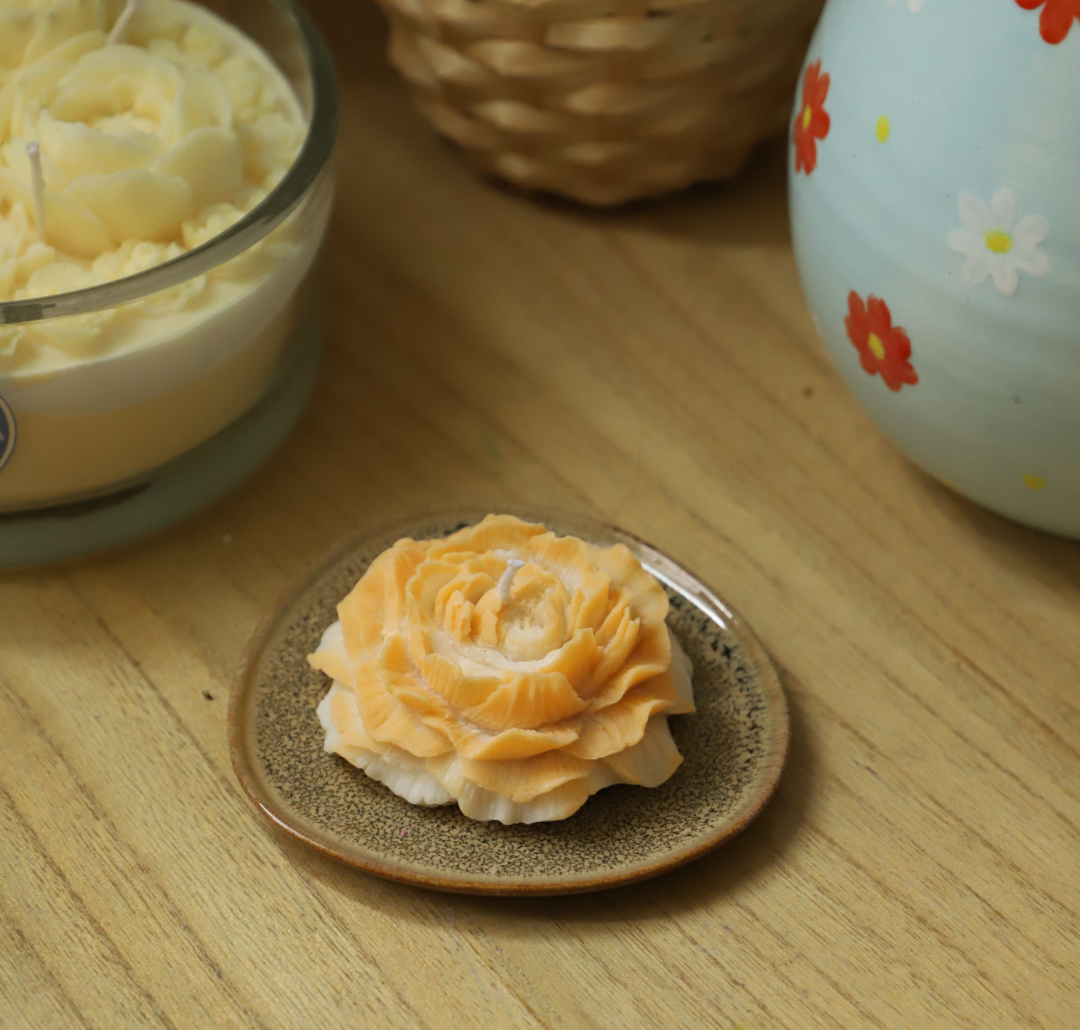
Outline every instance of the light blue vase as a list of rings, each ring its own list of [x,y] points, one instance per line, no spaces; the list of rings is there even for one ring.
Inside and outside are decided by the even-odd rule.
[[[1043,529],[1080,537],[1080,2],[1073,0],[829,0],[809,51],[792,121],[789,175],[794,245],[807,299],[826,347],[848,386],[884,432],[913,460],[957,491],[1005,515]]]

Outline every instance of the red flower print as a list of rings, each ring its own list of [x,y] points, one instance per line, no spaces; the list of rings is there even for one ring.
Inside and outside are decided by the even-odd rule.
[[[803,80],[802,103],[797,112],[793,132],[796,172],[803,171],[808,175],[815,169],[817,157],[816,139],[825,139],[830,129],[830,118],[823,106],[830,86],[830,75],[820,73],[821,63],[819,59],[807,67]]]
[[[893,327],[888,306],[879,298],[869,295],[865,307],[859,295],[853,291],[848,295],[849,314],[844,320],[849,339],[858,351],[863,369],[870,375],[879,373],[890,390],[899,391],[904,384],[915,385],[918,381],[918,375],[908,360],[911,354],[911,343],[903,327]]]
[[[1017,0],[1018,5],[1027,10],[1034,10],[1045,4],[1040,16],[1040,32],[1043,39],[1050,44],[1059,44],[1065,39],[1071,29],[1074,18],[1080,20],[1080,0]]]

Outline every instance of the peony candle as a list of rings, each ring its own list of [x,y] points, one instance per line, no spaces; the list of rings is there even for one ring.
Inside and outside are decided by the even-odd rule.
[[[668,716],[694,712],[691,662],[667,627],[668,599],[663,588],[624,544],[602,548],[508,515],[488,515],[483,521],[439,540],[402,539],[378,556],[337,608],[339,619],[327,628],[309,663],[329,676],[331,685],[317,708],[327,752],[338,754],[411,803],[432,806],[455,803],[468,818],[507,824],[561,820],[573,814],[596,792],[619,782],[654,788],[667,780],[683,761],[668,728]]]
[[[293,74],[291,82],[260,43],[206,7],[183,0],[91,0],[28,5],[21,0],[0,0],[0,411],[12,444],[0,448],[0,512],[54,505],[148,481],[251,409],[310,339],[312,269],[327,221],[333,186],[326,166],[334,133],[333,79],[316,34],[288,0],[244,4],[252,29],[271,41]]]

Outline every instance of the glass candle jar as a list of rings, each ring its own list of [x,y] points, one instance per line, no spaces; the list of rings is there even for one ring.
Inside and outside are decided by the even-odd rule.
[[[106,281],[71,290],[87,272],[59,260],[35,275],[13,300],[0,302],[0,565],[25,564],[84,552],[160,528],[211,502],[264,461],[298,418],[314,381],[320,342],[320,256],[334,191],[330,160],[337,124],[337,95],[332,63],[311,21],[292,0],[212,0],[204,5],[178,5],[235,37],[252,60],[268,59],[289,88],[307,127],[297,155],[275,184],[244,213],[213,203],[183,224],[186,249],[169,259],[168,242],[116,242],[102,259],[115,262]],[[54,238],[64,232],[62,219],[43,203],[39,216]],[[136,115],[154,101],[140,80],[129,92]],[[44,158],[57,121],[52,114],[37,120]],[[213,166],[205,197],[212,199],[227,163]],[[123,60],[142,61],[138,47],[112,47]],[[242,128],[237,146],[250,148],[255,131]],[[184,160],[181,147],[149,167]],[[122,94],[119,71],[106,77],[114,95]],[[277,131],[269,114],[258,123],[258,131]],[[99,44],[90,61],[110,56]],[[142,188],[137,174],[124,189]],[[51,148],[61,161],[64,140]],[[129,32],[139,31],[137,7]],[[0,278],[5,267],[0,238]]]

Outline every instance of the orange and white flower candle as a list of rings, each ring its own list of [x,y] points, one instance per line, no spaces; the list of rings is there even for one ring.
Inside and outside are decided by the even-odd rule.
[[[655,788],[675,772],[682,760],[669,731],[667,716],[694,711],[690,661],[667,628],[668,598],[663,588],[623,544],[602,548],[505,515],[490,515],[479,524],[438,540],[401,540],[378,557],[338,608],[339,620],[328,628],[309,662],[333,681],[318,708],[327,751],[340,755],[413,804],[457,804],[468,818],[506,823],[559,820],[574,814],[594,792],[619,782]]]

